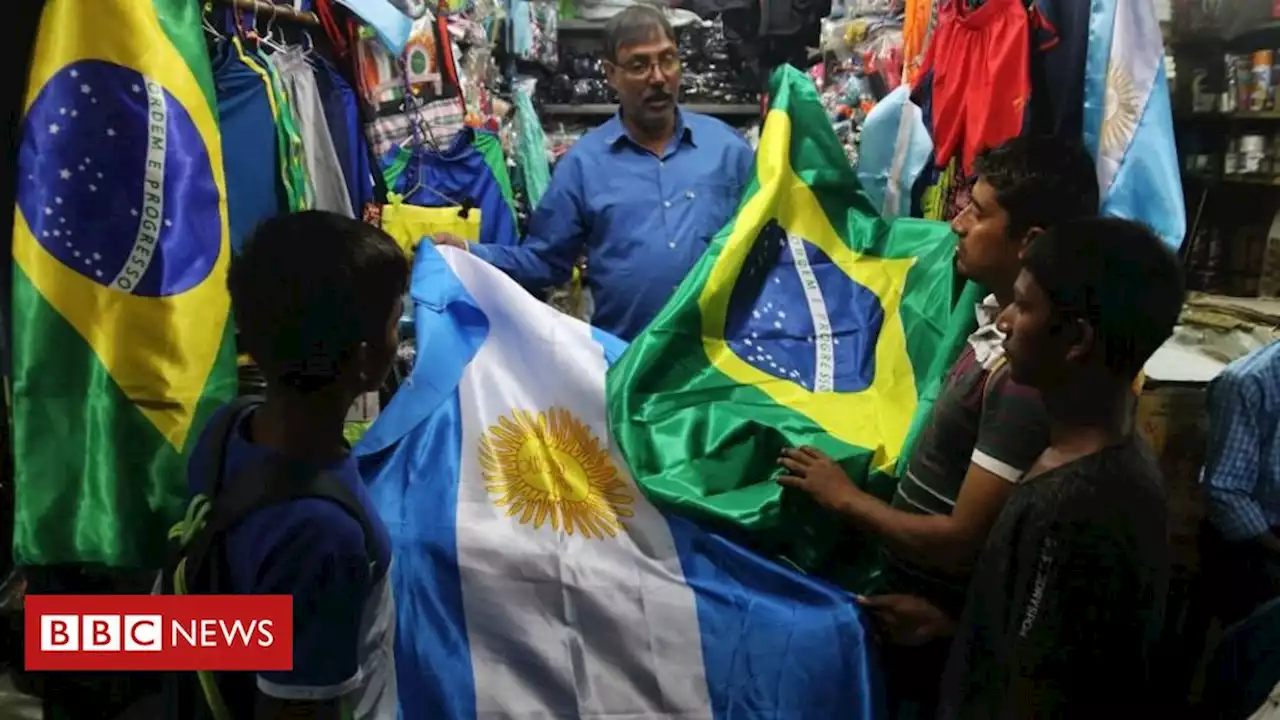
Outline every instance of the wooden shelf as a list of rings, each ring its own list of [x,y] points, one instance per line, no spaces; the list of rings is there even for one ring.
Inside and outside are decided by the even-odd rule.
[[[1215,112],[1205,113],[1179,113],[1174,118],[1178,120],[1230,121],[1237,120],[1280,120],[1280,111],[1274,110],[1267,111],[1239,111],[1231,113],[1219,113]]]
[[[617,104],[581,104],[577,105],[561,104],[548,104],[541,107],[541,114],[548,117],[581,116],[592,116],[611,115],[617,112]],[[679,104],[680,109],[707,115],[728,116],[761,116],[761,107],[757,104]]]

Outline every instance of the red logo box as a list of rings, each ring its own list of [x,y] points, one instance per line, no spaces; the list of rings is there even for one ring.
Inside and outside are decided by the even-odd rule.
[[[25,599],[25,669],[35,671],[287,671],[293,668],[293,597],[285,595],[202,595],[180,596],[140,595],[28,595]]]

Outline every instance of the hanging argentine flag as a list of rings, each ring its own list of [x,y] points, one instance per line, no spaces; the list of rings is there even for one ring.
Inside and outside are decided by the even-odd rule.
[[[610,438],[604,399],[606,367],[624,350],[621,342],[540,303],[501,272],[462,251],[421,247],[416,258],[412,286],[419,360],[412,373],[356,449],[363,475],[392,539],[396,560],[391,575],[398,610],[396,655],[401,717],[446,719],[761,718],[856,720],[879,716],[880,700],[861,616],[848,593],[759,557],[678,517],[663,515],[638,491]]]
[[[1164,44],[1153,1],[1147,0],[1094,0],[1090,19],[1085,82],[1085,143],[1096,159],[1103,214],[1143,222],[1159,233],[1174,250],[1180,249],[1186,233],[1186,218],[1164,60]]]

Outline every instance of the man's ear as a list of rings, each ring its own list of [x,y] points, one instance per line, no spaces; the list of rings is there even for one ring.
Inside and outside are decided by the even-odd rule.
[[[1071,320],[1066,330],[1069,334],[1067,338],[1067,353],[1066,357],[1069,362],[1083,364],[1094,349],[1096,338],[1096,331],[1092,323],[1082,317]]]
[[[1019,253],[1019,258],[1021,259],[1033,240],[1044,232],[1043,228],[1037,226],[1033,226],[1026,232],[1020,242]]]

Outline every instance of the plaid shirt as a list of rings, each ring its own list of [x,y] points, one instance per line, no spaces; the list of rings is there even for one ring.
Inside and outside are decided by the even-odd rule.
[[[1280,377],[1280,343],[1274,343],[1231,363],[1211,384],[1208,393],[1209,429],[1208,455],[1202,478],[1206,491],[1208,519],[1228,540],[1241,540],[1259,536],[1280,525]]]

